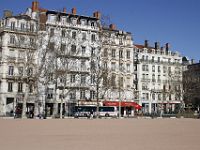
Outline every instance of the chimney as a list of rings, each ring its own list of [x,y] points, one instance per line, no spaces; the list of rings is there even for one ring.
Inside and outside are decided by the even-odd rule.
[[[66,13],[66,7],[63,8],[63,13]]]
[[[169,43],[166,43],[166,51],[169,51],[170,47]]]
[[[155,42],[155,48],[156,50],[160,48],[159,42]]]
[[[32,11],[35,12],[39,10],[39,2],[37,1],[33,1],[32,4]]]
[[[77,9],[75,8],[76,7],[72,8],[72,13],[74,16],[77,12]]]
[[[4,18],[9,17],[13,16],[12,15],[12,12],[9,10],[4,10]]]
[[[97,11],[93,13],[93,17],[97,18],[98,19],[102,18],[101,17],[101,13],[98,11]]]
[[[147,48],[148,46],[148,40],[145,40],[144,43],[144,47]]]
[[[110,24],[109,27],[111,30],[116,30],[116,28],[115,24]]]

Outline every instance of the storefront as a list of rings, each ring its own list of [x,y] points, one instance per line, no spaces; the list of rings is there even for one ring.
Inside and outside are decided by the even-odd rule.
[[[115,106],[119,108],[120,106],[121,108],[121,115],[124,116],[134,116],[134,112],[139,110],[143,107],[141,106],[135,102],[129,102],[121,101],[123,102],[115,101],[104,101],[103,104],[105,106]]]

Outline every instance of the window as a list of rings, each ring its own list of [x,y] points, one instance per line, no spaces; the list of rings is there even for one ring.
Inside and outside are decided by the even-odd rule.
[[[95,75],[91,75],[90,80],[91,80],[91,84],[94,84],[95,82]]]
[[[91,27],[94,27],[95,26],[94,22],[91,22]]]
[[[50,37],[54,36],[54,29],[52,27],[50,30]]]
[[[28,76],[34,75],[33,74],[33,68],[29,68],[28,71]]]
[[[95,56],[95,49],[96,48],[92,47],[91,52],[91,56]]]
[[[15,30],[15,22],[11,22],[11,30]]]
[[[74,91],[70,93],[70,99],[76,99],[76,92]]]
[[[120,71],[124,71],[123,64],[124,63],[120,63],[119,65],[119,69]]]
[[[104,54],[104,57],[108,57],[108,49],[106,47],[104,50],[103,56]]]
[[[62,30],[61,35],[63,38],[66,36],[66,31],[64,30]]]
[[[114,63],[113,61],[111,64],[111,70],[114,71],[115,71],[116,65],[115,61]]]
[[[155,82],[155,74],[152,74],[152,81]]]
[[[30,27],[30,31],[33,32],[34,32],[34,24],[31,24]]]
[[[122,87],[123,87],[124,83],[123,84],[124,80],[123,82],[123,77],[119,77],[119,86]]]
[[[18,70],[19,75],[21,75],[22,77],[23,73],[23,67],[19,67]]]
[[[154,62],[154,56],[152,56],[152,62]]]
[[[107,62],[104,62],[103,65],[104,69],[107,69]]]
[[[114,87],[116,86],[116,77],[117,76],[113,75],[111,77],[111,86]]]
[[[148,56],[146,56],[146,60],[148,60]]]
[[[96,66],[95,67],[95,63],[92,59],[91,64],[91,69],[92,71],[95,70]]]
[[[126,54],[126,58],[129,59],[130,59],[130,51],[127,51]]]
[[[53,51],[54,49],[54,44],[55,46],[54,42],[50,42],[49,45],[49,49]]]
[[[86,39],[86,33],[84,33],[86,32],[82,33],[82,40],[85,41]]]
[[[74,32],[76,31],[72,32],[72,39],[76,39],[76,32]]]
[[[76,52],[76,45],[71,45],[71,52],[74,53]]]
[[[143,56],[142,54],[142,60],[146,59],[145,58],[144,54]]]
[[[170,75],[171,71],[171,67],[168,67],[168,72]]]
[[[48,92],[47,97],[47,99],[52,99],[53,98],[53,94],[54,90],[51,88],[49,88],[47,94]]]
[[[81,60],[81,69],[85,69],[86,65],[85,66],[86,62],[85,60]]]
[[[167,68],[165,67],[167,66],[163,66],[163,73],[166,73]]]
[[[158,75],[158,82],[162,81],[161,80],[160,75]]]
[[[85,84],[86,82],[86,76],[85,75],[81,75],[81,84]]]
[[[24,31],[25,31],[25,25],[26,24],[22,23],[20,25],[21,30]]]
[[[80,99],[85,99],[85,90],[81,90],[80,93]]]
[[[145,65],[142,65],[142,71],[145,71]]]
[[[61,44],[61,51],[64,52],[65,52],[66,46],[65,44]]]
[[[13,74],[14,76],[14,66],[9,66],[8,75],[12,76]]]
[[[30,38],[30,45],[33,46],[34,44],[34,38]]]
[[[153,64],[152,68],[152,72],[155,72],[155,66]]]
[[[131,78],[127,77],[127,82],[126,82],[127,84],[127,88],[130,88],[130,79]]]
[[[158,62],[160,62],[160,57],[158,57]]]
[[[12,92],[13,90],[13,83],[12,82],[8,82],[8,92]]]
[[[123,50],[120,50],[119,53],[119,58],[123,58]]]
[[[15,44],[15,37],[16,36],[12,35],[10,37],[10,44]]]
[[[112,57],[115,58],[116,57],[116,53],[115,55],[116,51],[115,49],[112,49]]]
[[[130,72],[130,64],[127,64],[127,72]]]
[[[90,91],[90,99],[95,99],[95,91]]]
[[[84,55],[86,51],[86,47],[84,46],[82,46],[82,55]]]
[[[70,82],[72,83],[76,83],[75,82],[76,75],[74,74],[72,74],[70,78]]]
[[[158,66],[158,72],[161,72],[160,66]]]
[[[93,42],[97,41],[96,40],[95,34],[92,34],[91,37],[91,41]]]
[[[23,92],[23,84],[24,83],[20,82],[18,84],[18,92]]]
[[[20,36],[20,44],[24,44],[25,42],[25,37],[24,36]]]

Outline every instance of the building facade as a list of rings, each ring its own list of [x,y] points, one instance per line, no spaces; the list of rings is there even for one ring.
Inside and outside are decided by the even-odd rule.
[[[135,97],[137,102],[141,105],[144,113],[175,113],[179,110],[180,105],[182,102],[182,58],[178,52],[172,52],[168,43],[163,47],[160,47],[158,42],[156,42],[154,48],[149,45],[147,39],[143,45],[134,44],[134,61],[135,59],[134,69]]]
[[[35,60],[36,45],[35,45],[37,34],[37,21],[26,15],[12,16],[12,12],[6,11],[5,10],[3,19],[0,20],[0,62],[1,60],[0,69],[0,115],[12,114],[15,109],[17,102],[22,108],[23,98],[27,92],[29,96],[27,103],[27,109],[32,109],[32,105],[34,102],[34,98],[33,87],[34,81],[32,77],[35,71],[36,58]]]

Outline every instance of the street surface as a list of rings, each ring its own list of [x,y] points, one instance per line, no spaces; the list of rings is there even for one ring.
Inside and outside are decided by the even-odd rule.
[[[37,119],[33,120],[29,119],[4,119],[0,118],[0,150],[200,150],[200,119],[132,119],[62,119],[64,120],[56,119],[51,119],[41,120]]]

